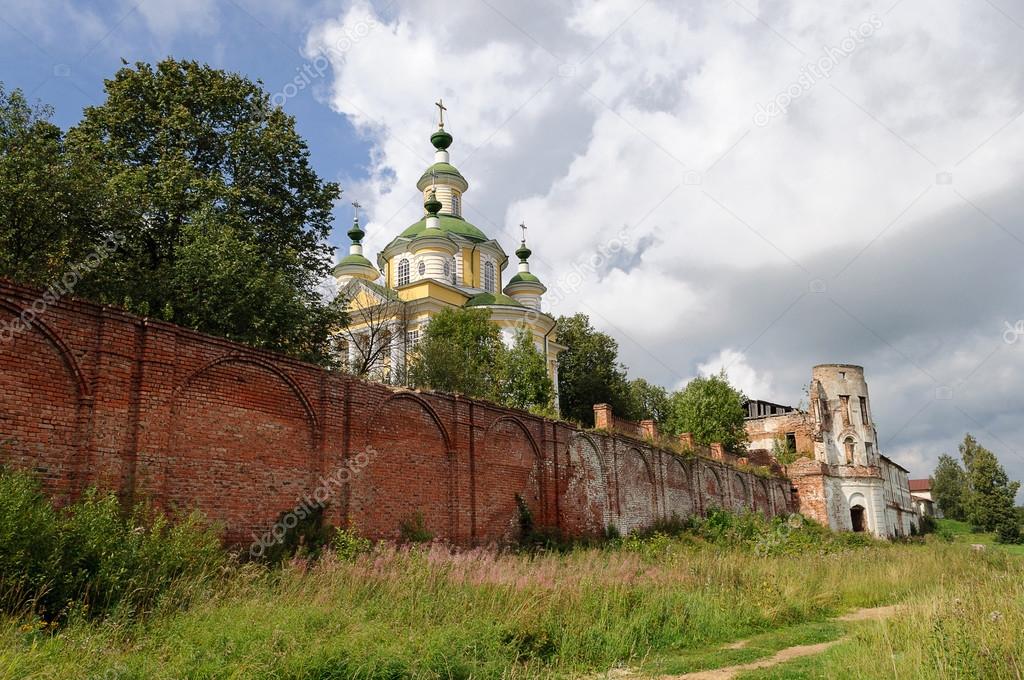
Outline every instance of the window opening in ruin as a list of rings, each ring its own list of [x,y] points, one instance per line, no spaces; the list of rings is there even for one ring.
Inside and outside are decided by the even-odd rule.
[[[861,416],[863,425],[868,426],[869,424],[869,420],[866,397],[860,396],[859,401]]]
[[[846,460],[847,464],[852,464],[854,459],[854,449],[855,443],[853,437],[847,437],[844,443],[845,444]]]
[[[849,395],[840,395],[843,423],[845,427],[850,427]]]

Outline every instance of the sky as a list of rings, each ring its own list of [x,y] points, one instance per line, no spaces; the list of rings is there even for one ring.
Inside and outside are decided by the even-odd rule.
[[[167,55],[195,59],[256,78],[296,121],[319,173],[344,187],[331,242],[345,252],[352,199],[363,204],[367,251],[374,253],[422,214],[414,182],[431,161],[438,98],[444,98],[453,162],[469,180],[463,214],[512,253],[523,221],[528,225],[532,269],[547,283],[546,309],[555,315],[582,312],[617,340],[630,373],[675,390],[694,376],[724,370],[749,397],[800,406],[815,363],[853,363],[865,366],[882,451],[922,478],[970,432],[1000,456],[1012,478],[1024,479],[1024,183],[1024,0],[926,0],[759,2],[752,0],[578,0],[562,2],[478,0],[299,3],[293,0],[135,0],[89,3],[70,0],[6,0],[0,19],[0,81],[54,107],[54,121],[67,128],[103,96],[103,82],[124,60],[153,62]]]

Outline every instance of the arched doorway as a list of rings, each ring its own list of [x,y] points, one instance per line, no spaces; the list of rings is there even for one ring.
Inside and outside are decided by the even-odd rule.
[[[855,532],[863,532],[866,530],[865,521],[865,511],[864,506],[856,505],[851,507],[851,518],[852,530]]]

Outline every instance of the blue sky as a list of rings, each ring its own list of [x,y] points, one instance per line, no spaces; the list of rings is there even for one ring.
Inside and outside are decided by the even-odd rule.
[[[327,4],[286,11],[247,1],[212,3],[187,21],[168,17],[147,17],[142,13],[143,3],[107,2],[63,4],[46,2],[30,11],[28,3],[0,16],[0,80],[7,89],[21,88],[31,100],[53,106],[55,123],[66,129],[79,121],[83,108],[103,102],[103,81],[121,68],[121,59],[154,63],[169,55],[183,59],[194,59],[262,81],[269,92],[277,92],[309,61],[302,52],[309,29],[330,14]],[[286,99],[284,109],[295,118],[298,131],[308,141],[313,165],[322,177],[343,182],[364,176],[371,142],[357,134],[347,117],[332,110],[323,93],[327,80]],[[347,199],[336,205],[337,225],[331,243],[346,246],[344,233],[352,212]],[[209,30],[196,29],[205,22]],[[44,16],[39,7],[48,7]],[[145,0],[156,4],[165,0]]]

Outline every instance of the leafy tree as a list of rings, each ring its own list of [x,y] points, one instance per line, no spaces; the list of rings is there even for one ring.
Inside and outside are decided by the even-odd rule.
[[[669,416],[671,409],[669,394],[666,389],[658,385],[653,384],[642,378],[638,378],[628,382],[629,409],[624,416],[633,420],[655,420],[659,425],[665,423]]]
[[[684,432],[692,433],[697,444],[706,445],[719,442],[729,451],[738,452],[745,450],[747,438],[744,426],[744,395],[730,385],[724,372],[716,376],[694,378],[683,390],[672,395],[671,402],[672,410],[666,425],[666,432],[674,436]]]
[[[784,437],[777,437],[773,440],[772,447],[772,457],[782,465],[787,466],[795,461],[798,456],[794,445],[788,438]]]
[[[548,374],[545,357],[535,346],[532,334],[526,328],[521,328],[516,331],[514,343],[510,349],[502,348],[497,363],[497,401],[506,406],[553,416],[552,404],[554,395],[552,382]]]
[[[413,384],[421,387],[478,398],[493,398],[497,391],[496,372],[500,357],[504,349],[498,328],[490,320],[490,312],[484,309],[460,309],[450,308],[443,310],[430,320],[412,359],[409,377]]]
[[[83,259],[90,241],[96,237],[87,215],[90,194],[88,177],[77,174],[66,159],[63,132],[49,121],[52,112],[48,107],[30,106],[20,89],[6,92],[0,83],[0,275],[29,285],[47,285],[67,273],[72,264]]]
[[[618,362],[618,346],[615,340],[606,334],[595,330],[585,314],[577,314],[570,317],[560,317],[557,321],[557,340],[568,348],[559,355],[559,389],[561,412],[564,417],[590,426],[594,425],[593,404],[609,403],[616,413],[630,414],[631,403],[625,368]]]
[[[958,461],[948,455],[944,454],[939,457],[937,466],[932,477],[932,495],[933,499],[945,517],[950,519],[962,521],[967,520],[964,508],[964,497],[967,486],[966,474]]]
[[[1020,528],[1015,507],[1015,498],[1020,486],[1020,482],[1011,482],[995,455],[976,441],[971,435],[967,434],[960,448],[961,455],[965,463],[967,481],[969,490],[965,502],[968,521],[984,530],[996,532],[999,542],[1015,543],[1021,541]]]
[[[341,195],[337,184],[324,181],[310,168],[308,146],[295,130],[294,119],[270,104],[269,96],[257,82],[195,62],[166,59],[153,67],[142,62],[121,69],[105,84],[106,102],[85,109],[82,121],[67,133],[66,145],[71,164],[81,176],[102,178],[92,220],[99,233],[116,234],[119,246],[83,284],[83,292],[94,299],[257,346],[286,351],[303,359],[330,362],[330,331],[345,321],[342,302],[327,303],[320,293],[320,284],[330,273],[334,249],[327,244],[333,201]]]

